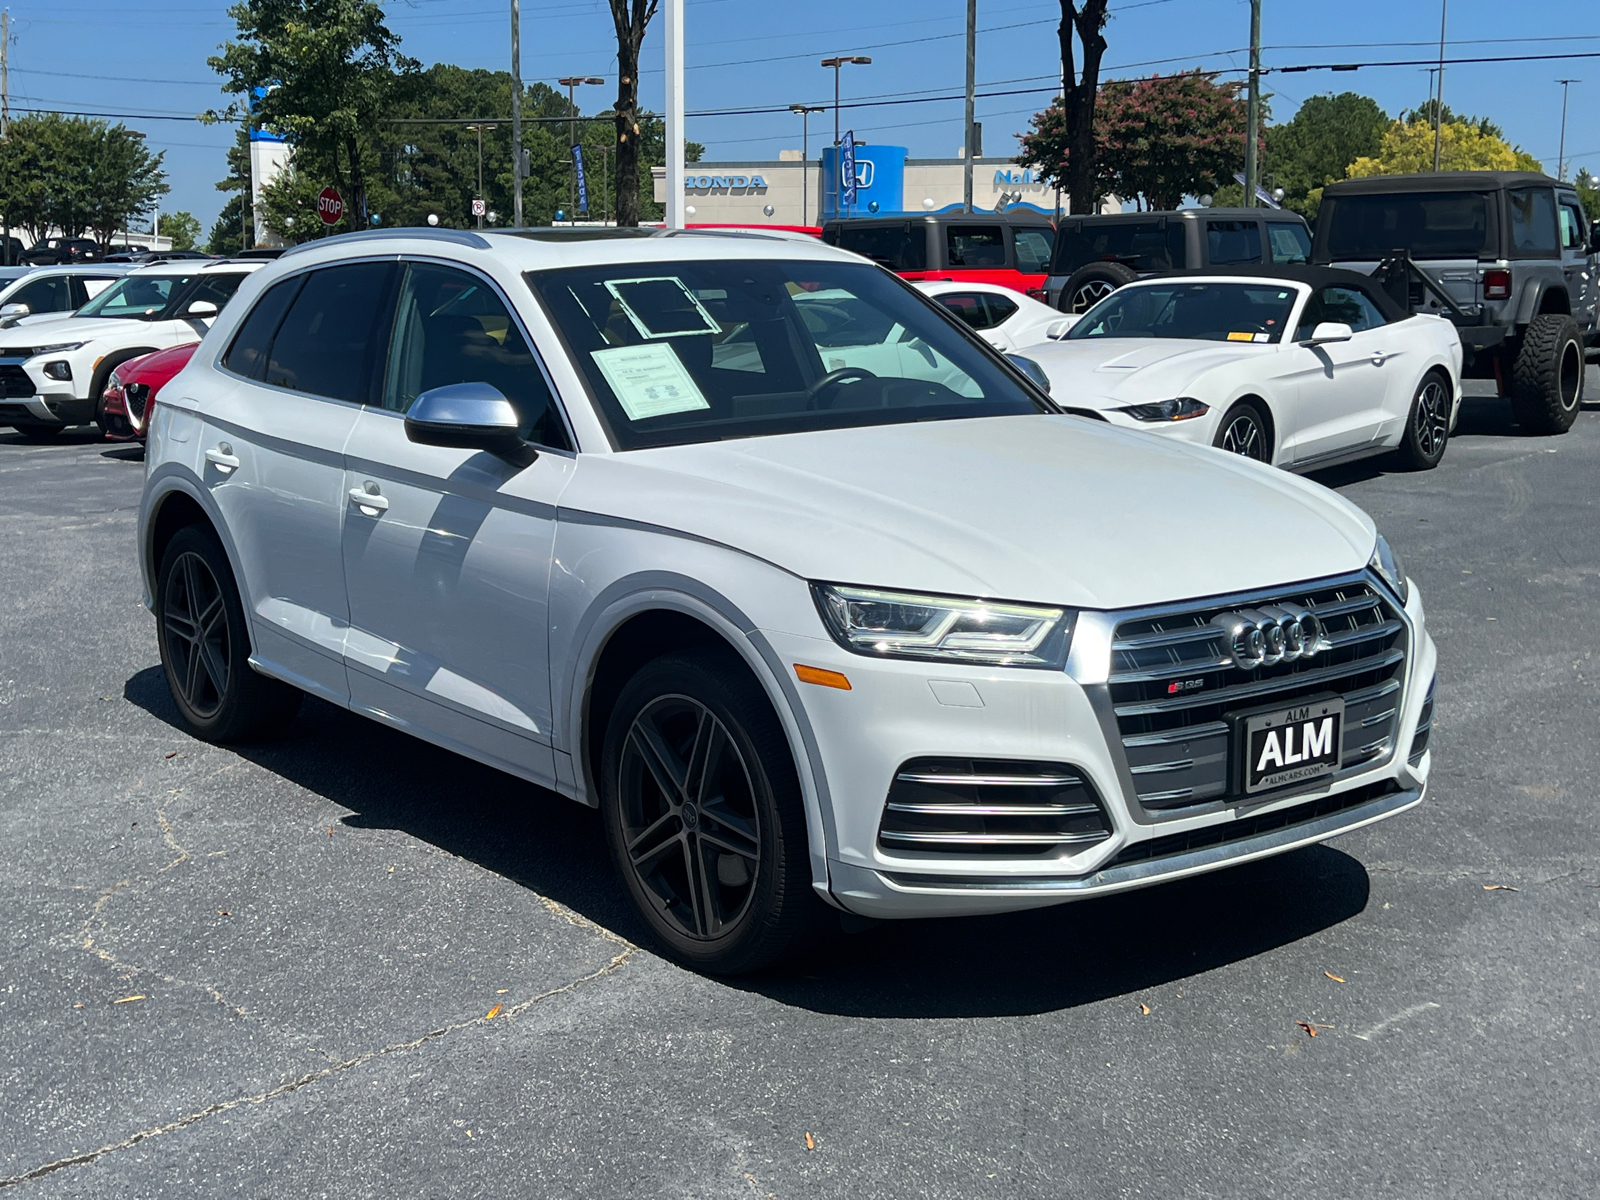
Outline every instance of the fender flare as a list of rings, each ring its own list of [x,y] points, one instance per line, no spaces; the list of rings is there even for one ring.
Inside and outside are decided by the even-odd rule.
[[[139,558],[144,587],[144,601],[146,608],[153,612],[156,577],[159,565],[153,561],[151,535],[156,517],[162,505],[179,492],[197,504],[205,514],[222,545],[246,610],[246,630],[254,652],[252,611],[247,580],[241,570],[241,558],[222,515],[209,490],[182,463],[166,462],[156,469],[146,482],[137,527]]]

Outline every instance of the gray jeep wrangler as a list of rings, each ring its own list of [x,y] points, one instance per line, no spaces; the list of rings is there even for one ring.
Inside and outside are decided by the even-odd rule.
[[[1510,397],[1518,424],[1531,433],[1562,433],[1571,427],[1581,406],[1586,346],[1600,341],[1600,232],[1592,230],[1573,186],[1541,174],[1522,172],[1447,172],[1351,179],[1326,187],[1318,215],[1312,261],[1370,273],[1408,310],[1438,314],[1455,323],[1464,348],[1464,376],[1496,379],[1500,395]]]
[[[1082,313],[1121,285],[1152,274],[1178,270],[1260,263],[1305,264],[1312,249],[1310,231],[1304,219],[1291,211],[1262,208],[1198,208],[1172,211],[1137,212],[1063,217],[1059,222],[1049,273],[1042,294],[1030,293],[1066,313]]]

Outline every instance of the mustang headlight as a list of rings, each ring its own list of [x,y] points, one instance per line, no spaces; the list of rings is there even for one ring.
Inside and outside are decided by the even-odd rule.
[[[1403,604],[1409,601],[1409,584],[1399,555],[1381,534],[1377,538],[1376,546],[1368,567],[1375,572],[1392,588]]]
[[[1186,396],[1157,402],[1140,404],[1123,407],[1118,410],[1139,420],[1148,422],[1188,420],[1202,416],[1209,411],[1209,406],[1197,399]]]
[[[86,342],[80,341],[39,346],[33,347],[33,357],[47,354],[70,352],[81,348]]]
[[[1060,608],[907,593],[829,584],[813,584],[813,594],[824,621],[837,643],[855,653],[884,657],[1035,667],[1059,667],[1064,664],[1070,632],[1069,613]]]

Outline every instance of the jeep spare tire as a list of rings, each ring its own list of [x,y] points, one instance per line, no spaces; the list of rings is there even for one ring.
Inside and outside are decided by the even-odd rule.
[[[1138,273],[1121,263],[1112,261],[1099,261],[1086,264],[1073,273],[1062,290],[1059,303],[1062,312],[1081,314],[1120,287],[1139,278]]]
[[[1537,434],[1562,434],[1571,428],[1581,406],[1585,367],[1584,348],[1580,328],[1571,316],[1564,314],[1544,314],[1535,318],[1526,329],[1513,363],[1511,391],[1515,418],[1526,432]]]

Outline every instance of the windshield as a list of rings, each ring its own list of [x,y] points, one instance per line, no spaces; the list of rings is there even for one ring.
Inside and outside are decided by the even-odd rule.
[[[1407,249],[1414,258],[1475,258],[1490,247],[1487,195],[1473,192],[1340,195],[1323,203],[1322,218],[1328,222],[1326,254],[1336,261],[1381,259],[1394,250]]]
[[[101,293],[77,311],[76,316],[88,317],[145,319],[163,311],[176,291],[188,283],[192,276],[129,275],[124,277]]]
[[[1188,282],[1169,282],[1123,287],[1089,310],[1069,331],[1068,339],[1115,338],[1167,338],[1276,344],[1281,339],[1298,291],[1294,288],[1264,284]]]
[[[832,428],[1050,411],[950,317],[886,272],[862,263],[703,260],[554,270],[527,275],[584,376],[619,447],[627,449]]]

